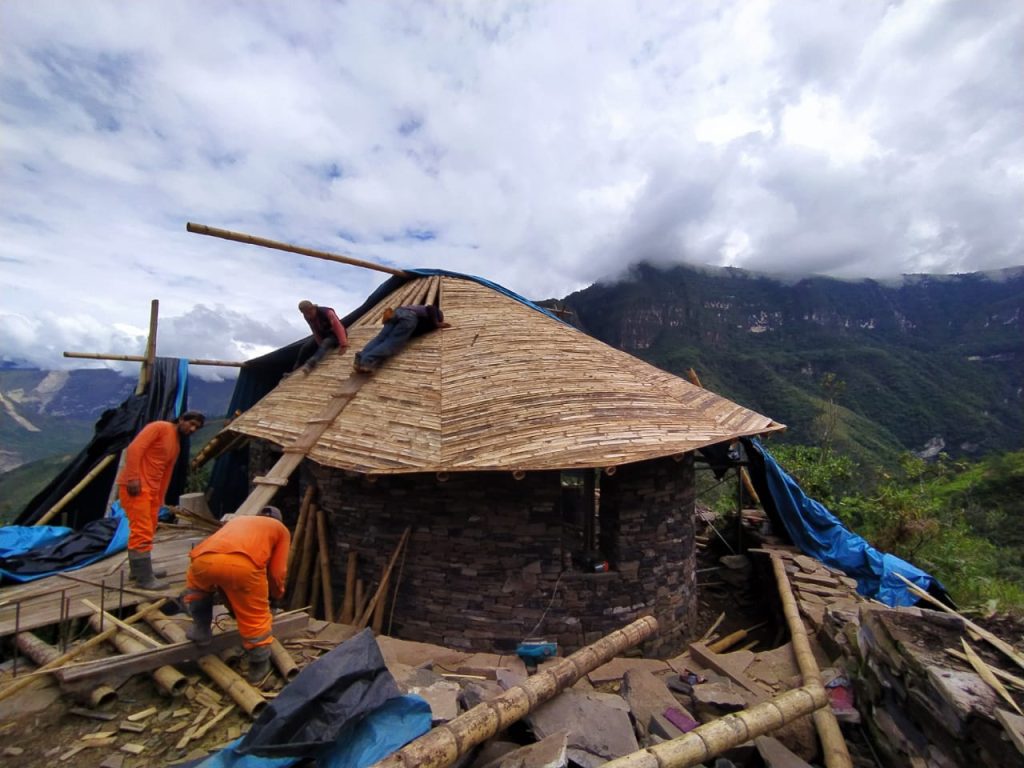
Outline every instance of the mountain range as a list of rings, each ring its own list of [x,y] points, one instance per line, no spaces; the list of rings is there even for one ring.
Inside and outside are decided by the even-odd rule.
[[[683,377],[692,367],[704,386],[789,426],[788,439],[804,443],[820,441],[823,414],[832,413],[831,439],[854,453],[890,455],[902,450],[972,456],[1020,448],[1024,442],[1024,268],[953,276],[908,276],[897,282],[849,281],[818,277],[791,279],[738,270],[683,267],[662,268],[642,263],[616,282],[600,283],[544,305],[565,310],[565,318],[598,339]],[[55,454],[74,453],[86,443],[101,412],[122,402],[134,390],[135,380],[108,369],[44,371],[0,365],[0,472]],[[190,406],[214,416],[224,415],[235,382],[190,378]]]

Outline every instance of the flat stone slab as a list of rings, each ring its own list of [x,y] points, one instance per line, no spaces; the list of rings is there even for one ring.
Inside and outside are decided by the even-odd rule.
[[[440,646],[413,641],[404,640],[382,635],[376,638],[386,664],[390,667],[392,662],[396,662],[414,667],[429,665],[439,665],[451,670],[473,654],[458,651]]]
[[[394,662],[388,668],[403,693],[419,695],[429,703],[432,713],[432,718],[435,723],[447,722],[457,717],[460,711],[459,702],[462,689],[459,684],[451,681],[426,668],[410,666]]]
[[[593,685],[621,680],[627,671],[633,669],[644,669],[653,673],[667,673],[673,671],[667,661],[652,659],[619,657],[613,659],[589,673],[588,678]]]
[[[563,731],[549,736],[533,744],[506,753],[494,760],[480,766],[480,768],[565,768],[568,763],[567,745],[568,739],[568,733]]]
[[[566,690],[527,716],[526,720],[538,738],[543,739],[564,731],[568,733],[567,747],[570,758],[584,765],[598,765],[609,760],[637,751],[639,747],[629,715],[629,706],[621,697],[611,694],[571,690]],[[595,756],[600,760],[594,763],[585,755]]]
[[[663,717],[667,709],[674,708],[681,711],[689,717],[692,717],[678,701],[662,680],[649,671],[642,669],[627,670],[624,676],[620,693],[629,705],[634,718],[648,734],[651,730],[652,720],[656,717]],[[669,721],[666,721],[660,726],[669,733],[658,734],[665,738],[676,738],[684,732],[677,728]]]

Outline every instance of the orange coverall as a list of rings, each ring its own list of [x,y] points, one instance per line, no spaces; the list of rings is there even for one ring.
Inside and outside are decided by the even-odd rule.
[[[129,549],[144,552],[152,551],[159,510],[164,500],[180,450],[179,430],[176,424],[166,421],[155,421],[146,425],[132,441],[126,450],[125,465],[117,481],[119,486],[119,499],[129,521]],[[142,491],[136,496],[129,496],[125,486],[132,481],[139,481]]]
[[[235,615],[245,649],[270,644],[273,640],[269,596],[279,599],[285,594],[287,561],[291,540],[289,529],[277,520],[267,516],[247,515],[231,519],[220,529],[191,550],[191,561],[187,574],[187,589],[184,600],[189,603],[212,594],[218,587],[224,593]]]

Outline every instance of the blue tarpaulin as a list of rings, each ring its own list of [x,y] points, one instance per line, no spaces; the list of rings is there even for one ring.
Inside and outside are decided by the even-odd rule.
[[[895,574],[901,575],[922,589],[940,595],[945,595],[945,590],[939,582],[926,572],[900,558],[877,550],[860,536],[852,532],[821,503],[807,496],[793,478],[785,472],[757,439],[743,441],[750,461],[750,475],[761,500],[773,521],[780,521],[793,543],[805,554],[842,571],[857,580],[859,593],[894,607],[915,605],[919,600]]]
[[[128,521],[119,503],[115,502],[110,508],[107,517],[88,523],[79,531],[55,526],[8,526],[0,530],[0,581],[28,582],[62,572],[76,570],[127,548],[128,536]],[[6,548],[17,546],[19,541],[21,549]]]

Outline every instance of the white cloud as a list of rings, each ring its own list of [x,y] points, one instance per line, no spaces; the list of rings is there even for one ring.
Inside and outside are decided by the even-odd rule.
[[[231,358],[258,353],[306,333],[294,302],[307,297],[347,313],[386,277],[381,274],[187,234],[183,224],[191,220],[394,265],[440,267],[485,276],[533,298],[560,296],[644,259],[821,273],[849,277],[993,269],[1022,263],[1024,188],[1024,109],[1018,97],[1024,6],[1007,2],[860,3],[748,0],[711,5],[642,2],[262,3],[242,2],[90,3],[87,15],[73,0],[8,0],[0,7],[0,354],[58,366],[64,348],[137,354],[151,298],[161,299],[160,353]]]

